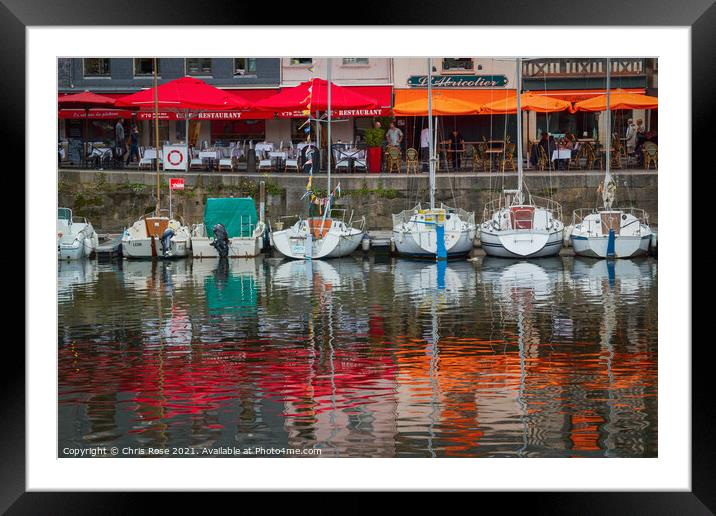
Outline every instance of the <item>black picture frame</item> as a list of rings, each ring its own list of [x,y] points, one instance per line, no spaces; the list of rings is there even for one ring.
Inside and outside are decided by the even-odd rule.
[[[360,10],[349,6],[354,23],[370,25],[508,25],[691,26],[692,46],[692,167],[707,172],[713,167],[698,162],[709,157],[697,148],[698,135],[710,135],[713,130],[710,117],[714,110],[716,84],[713,73],[716,54],[716,7],[713,0],[690,0],[684,3],[665,0],[609,0],[600,2],[577,0],[561,3],[550,1],[509,3],[505,0],[449,1],[436,5],[425,0],[377,2],[369,1],[360,3]],[[252,5],[219,0],[188,4],[167,0],[149,2],[96,0],[80,2],[69,0],[42,1],[2,0],[0,4],[0,30],[3,42],[0,57],[4,77],[0,84],[0,97],[3,103],[6,148],[25,148],[25,28],[29,26],[96,25],[242,25],[257,21]],[[556,514],[710,514],[716,513],[716,456],[714,406],[709,367],[709,339],[692,346],[692,488],[691,492],[545,493],[510,494],[510,513],[523,508],[532,512]],[[140,510],[140,493],[27,493],[25,487],[25,353],[16,345],[2,360],[3,418],[0,463],[0,510],[9,514],[101,514],[128,513]],[[271,13],[270,24],[332,23],[330,13],[336,13],[335,6],[310,3],[310,21],[291,10]],[[15,177],[17,191],[25,191],[24,177]],[[280,496],[273,499],[281,505],[295,503]],[[12,173],[25,166],[23,152],[22,163],[14,162]],[[305,12],[307,4],[296,4],[296,10]],[[677,172],[685,176],[691,172],[686,168]],[[321,21],[318,11],[329,14]],[[174,497],[174,501],[182,502],[183,497]]]

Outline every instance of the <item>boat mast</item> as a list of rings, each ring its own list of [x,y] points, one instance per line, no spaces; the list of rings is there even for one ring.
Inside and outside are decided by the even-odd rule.
[[[516,96],[517,102],[516,106],[517,110],[517,132],[518,182],[517,202],[521,204],[523,203],[523,159],[522,136],[522,125],[521,102],[521,58],[516,58],[516,76],[517,80],[516,87]]]
[[[331,107],[331,58],[327,58],[326,63],[327,61],[327,138],[328,142],[327,171],[327,193],[330,204],[331,182],[331,163],[332,151],[331,128],[331,118],[332,120]],[[331,206],[330,205],[327,205],[327,209]]]
[[[610,183],[612,183],[612,178],[610,172],[610,166],[611,128],[610,95],[610,59],[608,56],[606,59],[606,130],[606,157],[605,176],[602,194],[605,208],[610,211],[613,199],[608,191]]]
[[[158,105],[158,89],[157,66],[157,60],[155,56],[153,59],[153,74],[154,96],[154,107],[155,129],[155,146],[156,168],[157,189],[157,193],[156,216],[160,216],[160,200],[161,196],[160,189],[160,172],[159,149],[159,128]]]
[[[435,152],[433,138],[432,104],[432,58],[428,57],[428,79],[427,83],[428,101],[428,118],[429,140],[430,144],[429,151],[429,175],[430,197],[430,209],[434,211],[435,205]]]

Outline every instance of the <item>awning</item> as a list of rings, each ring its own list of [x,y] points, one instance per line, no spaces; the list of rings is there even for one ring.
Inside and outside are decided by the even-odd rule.
[[[551,97],[535,95],[530,92],[520,94],[520,109],[524,111],[531,111],[543,113],[556,112],[567,110],[572,107],[570,102],[562,99]],[[514,97],[486,104],[482,108],[482,114],[517,114],[517,98],[516,94]]]
[[[131,118],[132,112],[127,110],[105,109],[91,109],[86,112],[82,109],[61,109],[58,113],[58,119],[83,119],[85,118],[95,120],[104,119]]]
[[[480,107],[485,104],[492,102],[511,98],[516,96],[515,90],[503,89],[444,89],[433,89],[433,95],[438,95],[444,98],[452,99]],[[420,89],[395,89],[395,104],[396,106],[420,99],[427,100],[427,89],[422,88]]]
[[[610,95],[608,100],[607,95],[602,95],[581,101],[574,104],[572,112],[583,111],[588,111],[593,112],[606,110],[608,101],[608,109],[612,110],[635,109],[654,109],[658,108],[658,97],[654,97],[641,94],[626,92],[620,89]]]
[[[535,95],[547,96],[572,102],[577,102],[605,94],[605,89],[574,89],[572,90],[532,90],[529,92]],[[624,88],[619,90],[619,91],[631,93],[644,94],[646,90],[643,88]],[[617,89],[610,90],[614,93],[618,90]]]
[[[428,107],[428,96],[426,95],[416,99],[405,102],[396,102],[393,111],[396,116],[425,116],[429,114],[429,107],[434,116],[457,115],[465,115],[478,114],[482,105],[451,98],[453,97],[441,95],[441,92],[433,92],[432,97],[432,103]]]

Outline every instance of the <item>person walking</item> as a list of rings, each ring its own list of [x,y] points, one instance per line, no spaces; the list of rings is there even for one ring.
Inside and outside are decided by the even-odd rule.
[[[127,165],[131,162],[133,157],[136,156],[138,163],[140,160],[139,149],[138,145],[139,141],[139,132],[136,124],[132,129],[130,136],[130,149],[128,157],[126,163]]]

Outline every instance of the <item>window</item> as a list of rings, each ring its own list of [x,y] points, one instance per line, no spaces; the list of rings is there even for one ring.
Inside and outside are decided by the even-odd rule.
[[[83,61],[83,72],[85,77],[110,77],[110,58],[85,58]]]
[[[137,77],[149,76],[153,76],[154,70],[154,58],[133,58],[134,70],[134,76]]]
[[[290,64],[293,65],[311,65],[312,63],[312,58],[294,57],[290,59]]]
[[[352,58],[343,58],[343,65],[368,65],[369,63],[369,59],[367,58],[361,58],[356,57]]]
[[[234,75],[256,75],[256,58],[234,58]]]
[[[444,72],[455,72],[470,71],[474,70],[474,64],[472,58],[443,58],[443,63],[442,67]]]
[[[186,58],[185,63],[186,75],[195,76],[212,76],[212,71],[211,58]]]

